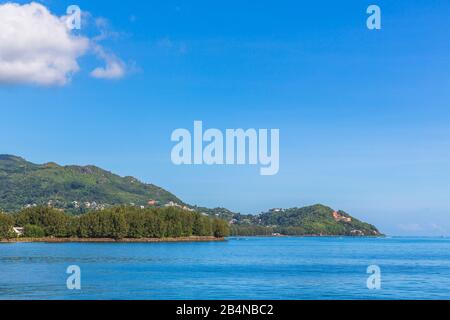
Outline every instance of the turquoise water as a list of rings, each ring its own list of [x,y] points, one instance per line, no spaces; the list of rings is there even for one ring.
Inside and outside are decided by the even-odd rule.
[[[442,238],[302,238],[291,237],[287,238],[231,238],[225,242],[193,243],[101,244],[38,244],[0,244],[0,299],[450,299],[450,239]],[[81,269],[81,291],[68,290],[66,284],[66,268],[71,265],[78,265]],[[381,290],[368,290],[366,283],[369,274],[365,271],[369,265],[378,265],[381,269]]]

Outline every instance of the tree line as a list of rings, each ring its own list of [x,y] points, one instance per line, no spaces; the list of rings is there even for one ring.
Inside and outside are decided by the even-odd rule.
[[[230,229],[230,236],[269,236],[275,234],[279,234],[289,236],[301,236],[324,235],[342,235],[353,236],[350,230],[343,229],[339,225],[335,226],[331,225],[326,228],[320,228],[320,226],[315,228],[306,228],[302,226],[292,226],[286,227],[280,226],[274,227],[270,226],[252,225],[232,225]]]
[[[233,236],[270,236],[274,234],[278,234],[292,236],[300,236],[318,234],[312,231],[310,232],[302,227],[276,227],[256,225],[233,225],[230,229],[230,234]]]
[[[24,227],[24,237],[34,238],[47,237],[68,238],[72,237],[87,238],[111,238],[115,239],[132,238],[157,238],[203,236],[225,237],[229,235],[229,227],[227,221],[202,215],[197,212],[192,212],[175,207],[161,208],[148,208],[144,209],[124,206],[109,208],[99,211],[94,211],[81,215],[70,215],[60,210],[48,207],[43,206],[25,209],[15,214],[0,213],[0,239],[7,239],[16,237],[13,227]]]

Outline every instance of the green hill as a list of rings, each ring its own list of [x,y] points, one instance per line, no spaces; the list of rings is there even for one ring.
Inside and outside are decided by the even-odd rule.
[[[374,236],[380,236],[381,234],[375,226],[361,221],[351,216],[343,211],[336,211],[324,205],[318,204],[301,208],[279,209],[274,209],[256,216],[248,215],[244,216],[240,215],[236,216],[233,222],[232,234],[237,235],[270,235],[274,234],[287,235],[321,235]]]
[[[41,165],[29,162],[20,157],[8,155],[0,155],[0,209],[9,212],[16,211],[28,206],[47,204],[51,203],[53,207],[64,209],[68,211],[81,213],[87,210],[123,204],[147,205],[149,200],[154,200],[163,205],[171,201],[182,205],[182,201],[172,194],[161,188],[151,184],[145,184],[132,177],[122,177],[93,166],[63,166],[53,163],[49,163]]]
[[[132,177],[122,177],[94,166],[61,166],[55,163],[49,163],[41,165],[29,162],[20,157],[8,155],[0,155],[0,211],[15,212],[27,207],[32,207],[44,205],[64,210],[69,213],[83,213],[120,205],[125,205],[137,207],[143,206],[148,208],[150,200],[157,201],[150,206],[163,206],[168,204],[199,212],[206,216],[218,217],[227,221],[232,225],[231,232],[235,235],[270,235],[274,234],[291,235],[326,235],[377,236],[382,234],[372,225],[363,222],[342,211],[337,211],[322,205],[316,205],[302,208],[280,209],[274,209],[258,215],[245,215],[233,212],[225,208],[208,208],[186,205],[174,195],[155,185],[143,183]]]

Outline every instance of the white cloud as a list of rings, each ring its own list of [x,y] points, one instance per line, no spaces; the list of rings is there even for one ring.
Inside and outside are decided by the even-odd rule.
[[[94,50],[98,57],[99,57],[105,61],[105,67],[99,67],[95,69],[91,72],[91,76],[95,78],[102,79],[117,79],[121,78],[125,75],[126,69],[125,64],[118,58],[114,54],[106,53],[102,47],[95,45]]]
[[[103,17],[99,17],[94,19],[94,23],[99,33],[100,34],[96,36],[92,39],[97,42],[102,41],[108,39],[118,39],[126,36],[126,34],[122,32],[118,32],[113,30],[110,24],[109,20]]]
[[[13,3],[0,4],[0,84],[11,84],[66,85],[70,80],[72,75],[80,70],[78,59],[89,52],[94,54],[105,62],[105,67],[100,67],[91,72],[91,77],[107,79],[117,79],[123,77],[126,71],[125,65],[118,57],[111,53],[107,53],[96,41],[100,39],[86,37],[73,34],[66,24],[66,16],[59,17],[54,15],[43,5],[33,2],[29,4],[20,5]],[[105,26],[100,19],[97,26],[101,31],[101,39],[105,38]]]
[[[0,83],[26,83],[44,85],[65,85],[69,80],[71,75],[80,69],[76,59],[82,55],[89,49],[89,40],[83,37],[71,35],[63,18],[52,15],[45,6],[35,3],[21,5],[10,3],[0,5]]]

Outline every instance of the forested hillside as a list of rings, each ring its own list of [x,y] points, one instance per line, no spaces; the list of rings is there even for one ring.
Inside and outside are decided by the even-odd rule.
[[[177,204],[182,204],[181,200],[167,191],[152,184],[145,184],[132,177],[122,177],[94,166],[63,166],[53,163],[40,165],[29,162],[19,157],[8,155],[0,155],[0,209],[9,212],[17,211],[27,206],[50,204],[52,207],[64,209],[73,213],[82,213],[96,208],[101,209],[109,206],[133,204],[147,206],[150,200],[156,204],[163,205],[172,201]]]

